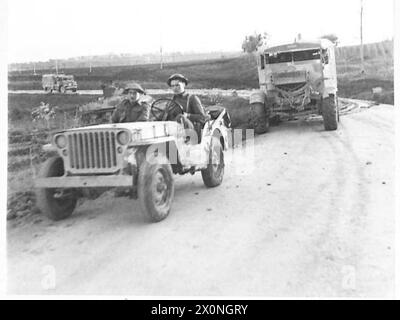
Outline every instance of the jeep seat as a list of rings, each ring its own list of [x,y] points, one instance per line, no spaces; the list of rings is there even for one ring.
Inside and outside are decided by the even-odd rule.
[[[210,106],[205,108],[207,113],[210,115],[211,119],[212,120],[213,120],[217,119],[222,112],[225,111],[225,115],[223,117],[224,123],[227,128],[230,128],[231,126],[231,119],[229,114],[225,107],[224,107],[217,105],[213,105],[215,106]]]

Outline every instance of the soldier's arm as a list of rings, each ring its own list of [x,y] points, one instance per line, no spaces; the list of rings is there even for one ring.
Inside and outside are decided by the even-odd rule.
[[[119,123],[120,121],[120,115],[122,111],[123,106],[125,101],[123,100],[118,104],[113,112],[111,119],[111,122],[114,123]]]
[[[142,112],[137,121],[149,121],[150,109],[150,105],[146,102],[142,102],[141,104],[142,108]]]
[[[199,98],[196,96],[192,96],[190,97],[189,106],[189,113],[187,113],[187,118],[192,121],[204,123],[208,118],[207,114],[206,114],[204,109]]]
[[[114,123],[118,123],[119,119],[119,113],[117,107],[113,112],[112,116],[111,117],[111,122]]]

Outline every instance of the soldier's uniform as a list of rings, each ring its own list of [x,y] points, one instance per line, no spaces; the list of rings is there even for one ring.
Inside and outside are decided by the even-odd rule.
[[[123,99],[117,106],[112,115],[111,120],[114,123],[129,122],[148,121],[150,113],[150,106],[147,102],[143,101],[137,101],[132,103],[129,99]],[[146,94],[143,88],[139,84],[134,84],[124,90],[123,94],[127,94],[129,91],[133,90],[138,92],[142,94]]]
[[[199,98],[195,95],[191,95],[186,92],[184,92],[180,94],[175,94],[172,99],[180,105],[182,106],[183,110],[187,115],[187,118],[183,120],[186,128],[195,129],[197,133],[200,142],[201,134],[201,130],[204,124],[210,117],[205,111],[203,107]],[[179,80],[183,82],[187,85],[188,79],[181,74],[172,74],[167,81],[167,85],[171,86],[171,80]]]
[[[177,94],[173,96],[173,100],[178,103],[182,106],[185,113],[187,113],[187,117],[191,122],[204,124],[208,118],[208,116],[205,112],[200,100],[196,95],[191,95],[185,92],[181,94]]]
[[[114,111],[111,119],[113,123],[132,122],[144,121],[148,121],[149,119],[150,105],[144,101],[131,103],[128,99],[125,99],[119,103]]]

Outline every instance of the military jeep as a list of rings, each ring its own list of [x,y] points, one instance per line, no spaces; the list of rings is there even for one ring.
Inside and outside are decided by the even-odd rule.
[[[76,206],[78,198],[83,197],[91,198],[91,194],[114,187],[126,188],[130,197],[139,201],[142,211],[152,221],[160,221],[166,218],[170,211],[174,195],[174,183],[173,174],[183,174],[201,171],[202,178],[206,187],[216,187],[222,183],[224,172],[224,152],[228,147],[228,137],[227,128],[229,124],[225,108],[215,106],[208,109],[209,119],[205,124],[197,141],[197,133],[185,129],[183,123],[168,120],[170,114],[183,113],[182,107],[169,99],[159,99],[152,104],[150,111],[152,121],[145,122],[106,124],[75,128],[55,133],[47,150],[56,151],[58,155],[50,158],[44,163],[35,182],[38,206],[45,215],[54,220],[64,219],[71,215]]]
[[[257,61],[260,89],[252,93],[250,97],[250,118],[256,133],[263,133],[268,130],[270,118],[284,114],[290,116],[314,113],[322,115],[325,130],[337,130],[339,118],[337,91],[337,80],[335,56],[335,46],[331,41],[323,39],[313,42],[299,42],[266,48],[262,48]]]

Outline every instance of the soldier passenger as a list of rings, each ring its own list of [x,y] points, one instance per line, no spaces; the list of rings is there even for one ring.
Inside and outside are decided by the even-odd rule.
[[[145,121],[149,121],[150,105],[144,101],[140,101],[141,96],[146,94],[144,89],[138,84],[134,84],[124,89],[123,94],[127,96],[126,98],[119,103],[114,111],[111,119],[112,123],[132,122]]]

